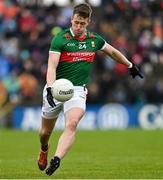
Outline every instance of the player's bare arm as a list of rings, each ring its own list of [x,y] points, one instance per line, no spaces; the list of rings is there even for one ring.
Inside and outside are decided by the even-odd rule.
[[[143,75],[137,66],[132,63],[119,51],[118,50],[107,43],[106,44],[106,45],[102,51],[106,54],[110,56],[111,58],[112,56],[112,59],[121,64],[123,64],[130,69],[130,75],[133,77],[131,78],[136,78],[134,77],[139,76],[141,78],[143,78]]]
[[[107,43],[106,44],[106,45],[104,49],[103,48],[103,52],[111,57],[113,58],[111,59],[113,59],[118,62],[118,63],[123,64],[126,66],[130,68],[132,67],[132,63],[119,51],[112,46]]]
[[[48,63],[47,76],[47,97],[48,103],[49,103],[51,107],[55,107],[57,105],[54,103],[53,96],[51,90],[52,85],[56,79],[56,68],[57,68],[60,57],[60,53],[50,52],[49,53]]]
[[[47,84],[48,88],[50,85],[51,87],[53,83],[56,79],[56,68],[57,68],[60,57],[60,53],[50,52],[49,51],[48,65],[47,74],[46,81],[47,79]]]

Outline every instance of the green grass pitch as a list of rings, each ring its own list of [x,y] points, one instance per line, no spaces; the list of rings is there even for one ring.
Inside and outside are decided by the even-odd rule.
[[[36,162],[38,156],[39,146],[39,142],[38,133],[34,131],[26,131],[26,132],[15,130],[10,130],[0,129],[0,178],[30,179],[45,179],[49,178],[56,179],[125,179],[152,179],[163,178],[163,130],[150,131],[146,131],[139,129],[131,129],[118,131],[114,130],[102,131],[78,131],[77,134],[76,141],[70,152],[65,157],[62,161],[60,167],[52,176],[48,177],[45,173],[38,170]],[[49,160],[55,151],[57,140],[62,131],[54,131],[54,132],[50,140],[51,145],[49,155]]]

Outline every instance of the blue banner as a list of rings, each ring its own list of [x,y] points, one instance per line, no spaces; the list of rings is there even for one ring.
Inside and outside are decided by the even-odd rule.
[[[109,103],[111,104],[97,105],[87,105],[87,109],[85,114],[81,121],[80,122],[78,128],[81,129],[93,130],[94,129],[124,129],[134,127],[141,127],[145,129],[150,129],[163,128],[163,106],[160,105],[160,106],[152,104],[147,104],[140,107],[135,106],[118,104],[114,103]],[[37,129],[40,127],[41,121],[41,108],[39,107],[18,107],[14,109],[13,114],[13,127],[16,128],[20,128],[25,130],[32,129]],[[64,127],[64,117],[63,113],[61,113],[57,121],[56,126],[57,129],[63,129]]]

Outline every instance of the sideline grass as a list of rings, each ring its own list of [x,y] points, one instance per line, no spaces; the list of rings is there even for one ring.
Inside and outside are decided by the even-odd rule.
[[[29,131],[25,132],[16,130],[8,130],[0,129],[0,178],[32,179],[42,179],[46,178],[59,179],[127,179],[141,178],[146,179],[152,179],[163,178],[163,131],[159,130],[155,131],[146,131],[139,129],[133,129],[121,131],[78,131],[76,142],[71,150],[63,160],[60,168],[56,171],[54,175],[47,177],[45,173],[38,170],[36,162],[39,148],[38,133],[34,131]],[[51,146],[49,156],[49,160],[55,149],[57,140],[61,132],[56,130],[51,138]]]

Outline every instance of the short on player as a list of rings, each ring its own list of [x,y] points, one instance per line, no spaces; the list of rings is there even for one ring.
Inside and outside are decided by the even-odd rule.
[[[64,102],[69,100],[73,97],[74,93],[74,87],[72,83],[72,82],[67,79],[59,79],[55,81],[52,86],[52,94],[55,99],[61,102]]]

